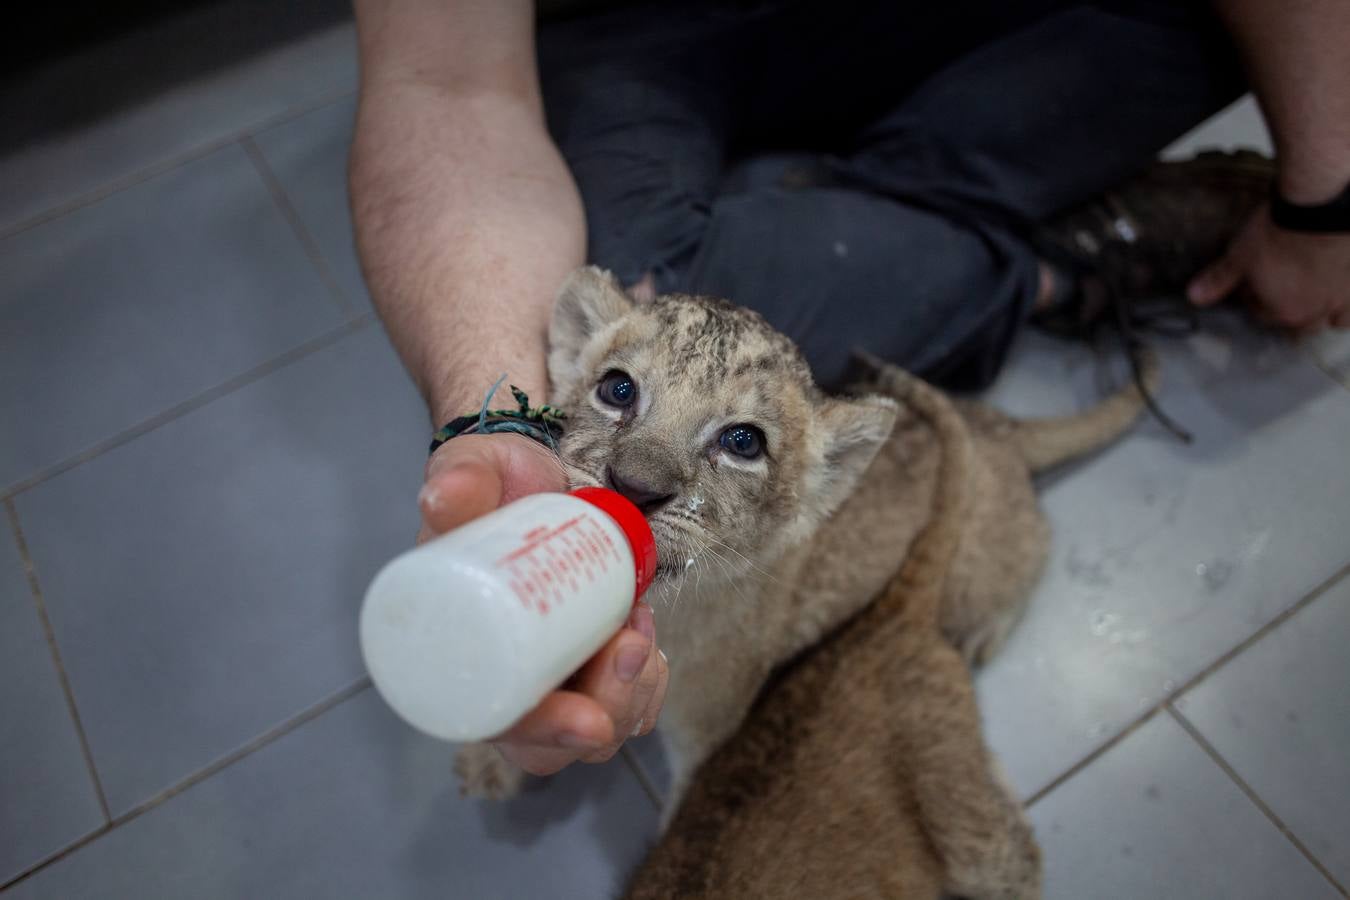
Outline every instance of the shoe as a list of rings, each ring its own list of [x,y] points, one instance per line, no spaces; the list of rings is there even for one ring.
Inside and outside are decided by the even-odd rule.
[[[1050,307],[1032,314],[1031,322],[1042,330],[1064,337],[1096,340],[1104,328],[1115,331],[1126,347],[1139,387],[1151,412],[1166,427],[1188,443],[1191,437],[1159,409],[1141,381],[1143,335],[1186,335],[1198,329],[1199,313],[1184,295],[1190,279],[1221,256],[1254,211],[1269,198],[1275,173],[1273,160],[1253,150],[1205,152],[1185,161],[1157,163],[1142,175],[1051,221],[1040,230],[1035,241],[1042,257],[1070,289],[1060,291]]]
[[[1105,318],[1116,319],[1118,312],[1107,307],[1124,303],[1126,319],[1147,329],[1168,331],[1179,322],[1194,322],[1184,291],[1191,278],[1220,257],[1256,208],[1269,198],[1275,172],[1272,160],[1253,150],[1205,152],[1185,161],[1157,163],[1142,175],[1051,221],[1039,232],[1037,243],[1045,259],[1080,284],[1080,289],[1046,311],[1033,315],[1033,322],[1055,333],[1080,336],[1091,333]],[[1106,299],[1093,281],[1112,296]]]

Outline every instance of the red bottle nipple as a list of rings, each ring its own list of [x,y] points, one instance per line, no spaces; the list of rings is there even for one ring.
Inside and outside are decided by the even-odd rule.
[[[597,487],[585,487],[570,491],[571,495],[594,505],[611,518],[622,530],[629,544],[634,561],[636,580],[635,599],[641,596],[652,582],[657,568],[658,560],[654,536],[644,515],[631,501],[614,491]]]

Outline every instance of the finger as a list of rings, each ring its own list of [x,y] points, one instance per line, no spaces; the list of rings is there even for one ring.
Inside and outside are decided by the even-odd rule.
[[[495,509],[500,505],[503,489],[501,468],[490,448],[467,437],[442,445],[428,462],[425,483],[417,496],[425,532],[440,534]]]
[[[572,691],[554,691],[509,730],[492,741],[508,760],[534,775],[552,774],[588,754],[612,744],[616,739],[614,723],[604,709],[593,699]]]
[[[1319,308],[1310,309],[1306,308],[1284,308],[1271,311],[1276,324],[1298,335],[1311,334],[1321,330],[1329,319],[1330,315],[1329,311]]]
[[[468,435],[446,442],[428,461],[424,485],[417,498],[423,519],[419,542],[452,529],[527,494],[566,488],[566,480],[557,458],[546,448],[536,442],[515,434]]]
[[[1331,314],[1324,314],[1315,318],[1307,320],[1300,324],[1291,328],[1293,336],[1297,338],[1311,337],[1331,327]]]
[[[657,688],[659,680],[659,661],[654,642],[650,607],[640,603],[635,606],[629,627],[624,629],[579,672],[575,682],[576,689],[594,699],[608,713],[614,724],[614,739],[611,745],[584,757],[589,761],[600,761],[613,753],[635,728]]]
[[[1191,280],[1187,288],[1188,299],[1197,306],[1210,306],[1220,301],[1234,292],[1243,280],[1243,268],[1234,254],[1230,252],[1223,257],[1203,270]]]
[[[663,667],[659,650],[653,644],[636,681],[629,707],[621,717],[615,720],[615,737],[610,745],[581,755],[582,762],[597,763],[606,761],[614,755],[626,740],[650,730],[646,720],[654,698],[661,687]],[[655,725],[656,715],[651,715],[651,724]]]

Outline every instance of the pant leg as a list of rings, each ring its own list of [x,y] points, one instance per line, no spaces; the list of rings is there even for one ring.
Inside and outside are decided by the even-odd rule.
[[[1019,320],[1008,309],[1035,291],[1036,259],[1004,235],[985,233],[937,213],[867,191],[836,188],[785,189],[774,187],[716,199],[698,254],[686,272],[682,290],[726,297],[757,310],[800,346],[821,385],[838,389],[849,382],[853,348],[864,348],[955,388],[967,384],[950,361],[964,358],[970,346],[996,332],[1008,339]]]
[[[758,310],[802,345],[822,384],[839,385],[852,347],[860,345],[953,387],[975,387],[992,380],[1035,292],[1037,263],[1024,229],[1054,209],[1087,198],[1147,161],[1176,134],[1208,115],[1236,92],[1230,64],[1210,25],[1192,14],[1153,13],[1168,5],[1135,0],[1149,15],[1084,7],[1058,12],[983,46],[942,68],[859,135],[839,132],[831,143],[857,146],[835,162],[833,187],[797,190],[761,185],[736,194],[719,194],[718,181],[739,127],[752,110],[779,109],[801,132],[812,127],[811,110],[792,111],[782,97],[755,96],[780,84],[763,70],[792,65],[798,47],[782,58],[747,52],[774,22],[695,3],[678,17],[649,6],[585,22],[568,33],[541,31],[540,58],[551,127],[577,178],[587,210],[591,258],[631,282],[652,270],[659,288],[713,293]],[[857,77],[879,77],[874,53]],[[805,95],[817,104],[830,102],[828,92]],[[854,60],[840,58],[838,72],[854,71]],[[834,40],[825,52],[846,53],[847,45]],[[851,5],[852,31],[866,30]],[[831,68],[816,52],[814,71]],[[737,66],[752,57],[757,75]]]
[[[674,289],[672,267],[687,263],[700,242],[725,161],[735,94],[736,45],[742,38],[745,16],[725,9],[715,0],[692,0],[684,4],[651,2],[541,25],[537,40],[541,82],[550,130],[578,185],[587,219],[589,260],[613,271],[625,285],[634,283],[650,272],[661,291]]]
[[[858,148],[835,166],[836,173],[848,184],[948,212],[951,216],[1002,219],[1014,225],[1031,224],[1085,200],[1146,167],[1166,145],[1238,96],[1243,86],[1234,51],[1206,4],[1176,0],[1116,0],[1073,6],[978,49],[936,73],[862,133]]]
[[[629,284],[652,272],[659,290],[675,290],[703,239],[728,156],[741,146],[835,146],[887,108],[928,71],[1016,22],[1029,20],[1058,0],[1013,0],[997,5],[984,0],[950,0],[942,7],[907,8],[890,0],[838,0],[827,8],[815,0],[767,0],[733,3],[723,0],[655,0],[541,25],[537,41],[541,80],[550,129],[577,182],[587,215],[589,259],[614,271]],[[989,7],[972,25],[971,10]]]
[[[837,384],[846,377],[850,348],[858,345],[953,388],[978,388],[993,380],[1036,294],[1039,262],[1027,235],[1035,223],[1116,183],[1149,163],[1163,146],[1234,98],[1241,87],[1230,52],[1211,19],[1182,4],[1161,6],[1144,1],[1122,8],[1075,6],[987,44],[934,74],[860,136],[857,151],[832,161],[833,186],[797,191],[769,188],[716,200],[702,244],[686,275],[688,290],[721,294],[758,310],[802,345],[822,384]]]

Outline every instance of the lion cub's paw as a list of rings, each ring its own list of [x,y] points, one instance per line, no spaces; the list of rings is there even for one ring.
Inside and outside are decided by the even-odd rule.
[[[505,800],[517,794],[524,780],[525,772],[509,762],[491,744],[479,743],[462,746],[456,755],[454,769],[460,780],[461,794],[493,800]]]

